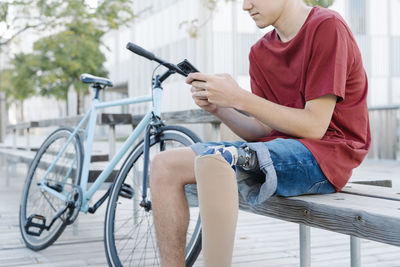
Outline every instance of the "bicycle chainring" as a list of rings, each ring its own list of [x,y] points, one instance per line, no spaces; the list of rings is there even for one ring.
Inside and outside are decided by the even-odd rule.
[[[82,191],[80,187],[78,186],[74,186],[71,192],[68,196],[68,202],[71,203],[69,209],[68,207],[67,216],[65,220],[66,224],[69,225],[73,223],[76,219],[80,211],[82,203]]]

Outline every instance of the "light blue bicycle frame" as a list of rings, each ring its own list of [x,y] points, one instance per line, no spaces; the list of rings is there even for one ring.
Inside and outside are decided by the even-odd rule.
[[[152,90],[152,95],[142,96],[121,100],[105,102],[100,102],[97,98],[93,99],[91,109],[86,113],[61,150],[57,155],[55,160],[49,167],[39,184],[42,189],[62,200],[67,202],[67,196],[47,186],[45,182],[47,177],[56,164],[59,159],[73,139],[78,133],[81,128],[89,118],[89,121],[84,134],[87,138],[86,149],[85,149],[80,182],[80,187],[82,191],[82,203],[80,211],[87,212],[89,208],[88,203],[96,192],[111,173],[117,164],[131,147],[135,141],[146,128],[153,116],[160,116],[160,112],[162,97],[162,87],[154,87]],[[89,189],[87,188],[88,184],[89,168],[96,124],[97,115],[98,110],[114,106],[119,106],[131,104],[135,104],[152,101],[152,108],[143,118],[130,135],[116,155],[111,160],[97,178],[93,184]],[[66,176],[67,178],[71,172],[69,171]]]

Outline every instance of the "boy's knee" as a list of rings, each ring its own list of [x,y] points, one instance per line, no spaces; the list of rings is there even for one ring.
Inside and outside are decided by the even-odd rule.
[[[185,155],[182,151],[170,150],[168,151],[164,151],[154,156],[150,164],[150,186],[152,187],[156,186],[161,188],[164,187],[180,187],[185,184],[185,177],[189,175],[187,169],[189,168],[190,160],[185,161]],[[193,164],[193,160],[191,163]]]
[[[150,164],[150,169],[152,174],[156,172],[162,172],[161,170],[164,168],[166,168],[168,164],[167,157],[165,154],[165,152],[161,152],[161,153],[155,155],[151,161]]]
[[[150,184],[152,188],[155,185],[160,185],[162,186],[166,184],[170,184],[171,180],[170,175],[171,177],[171,158],[169,157],[167,152],[162,152],[154,156],[150,163],[150,175],[151,173]]]

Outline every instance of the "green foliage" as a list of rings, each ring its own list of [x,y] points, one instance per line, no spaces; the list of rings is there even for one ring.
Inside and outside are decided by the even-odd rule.
[[[72,85],[78,93],[86,93],[88,87],[78,80],[80,75],[85,72],[101,76],[108,75],[103,66],[105,57],[100,50],[100,38],[105,33],[97,29],[93,23],[84,23],[78,22],[68,26],[66,30],[57,34],[41,39],[34,44],[34,50],[40,64],[36,67],[40,70],[40,75],[37,77],[41,95],[48,96],[54,96],[59,99],[66,100],[69,87]]]
[[[36,90],[36,86],[35,75],[36,71],[34,66],[37,64],[37,59],[34,55],[17,54],[11,62],[13,69],[4,70],[2,73],[2,90],[6,93],[6,97],[12,101],[22,101],[27,98],[35,94]]]
[[[9,100],[23,100],[35,94],[46,96],[53,96],[61,100],[67,100],[68,91],[71,86],[81,95],[87,93],[87,86],[80,82],[79,78],[80,74],[85,72],[101,76],[108,75],[103,66],[105,57],[100,50],[101,44],[101,37],[109,30],[116,29],[133,21],[134,17],[132,9],[133,5],[132,0],[98,0],[96,8],[89,6],[85,0],[17,0],[7,0],[0,3],[0,20],[7,22],[7,28],[13,32],[12,38],[4,41],[0,39],[0,52],[2,45],[8,45],[12,39],[28,29],[35,29],[39,31],[50,29],[57,33],[38,40],[34,45],[33,54],[27,55],[19,54],[11,61],[12,69],[4,72],[1,83],[1,89],[5,91]],[[18,17],[10,15],[15,13],[19,13]],[[11,8],[15,12],[10,12]]]
[[[334,1],[335,0],[303,0],[307,5],[312,6],[321,6],[326,8],[332,5]]]
[[[7,45],[17,36],[29,29],[35,29],[40,32],[47,29],[62,28],[77,21],[84,23],[95,23],[96,28],[105,32],[111,29],[115,29],[122,25],[125,25],[133,20],[134,16],[132,8],[133,4],[133,0],[98,0],[97,7],[92,7],[88,5],[87,1],[83,0],[70,0],[66,1],[62,0],[2,0],[0,3],[0,21],[6,23],[7,29],[11,34],[11,38],[4,40],[0,40],[0,50],[2,45]]]

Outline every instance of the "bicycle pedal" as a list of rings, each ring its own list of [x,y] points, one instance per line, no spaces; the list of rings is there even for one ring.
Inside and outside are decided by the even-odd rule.
[[[46,219],[44,216],[35,214],[32,214],[26,221],[24,227],[27,234],[34,236],[40,236],[43,231],[43,230],[47,229],[46,224]],[[35,222],[34,220],[35,218]],[[35,230],[36,228],[36,232]]]
[[[121,188],[120,192],[119,193],[120,196],[128,199],[132,199],[134,195],[134,191],[132,187],[128,184],[126,184],[124,183]]]

